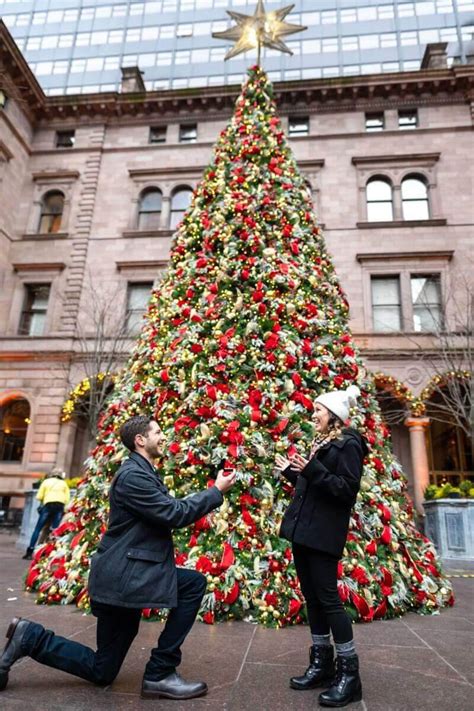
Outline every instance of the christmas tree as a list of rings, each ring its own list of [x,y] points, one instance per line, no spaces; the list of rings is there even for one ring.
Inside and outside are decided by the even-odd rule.
[[[348,328],[349,307],[325,247],[305,182],[288,147],[265,72],[259,66],[251,68],[230,123],[219,137],[212,161],[175,236],[167,276],[152,294],[143,329],[124,371],[117,377],[110,401],[100,420],[98,442],[87,463],[87,472],[69,511],[51,541],[37,551],[27,577],[26,588],[38,590],[38,602],[87,604],[88,563],[107,524],[109,483],[126,452],[118,439],[119,426],[134,413],[153,413],[168,437],[168,444],[159,467],[166,484],[176,496],[185,496],[210,484],[210,474],[223,465],[237,470],[239,481],[218,511],[175,534],[177,564],[205,572],[209,583],[201,614],[206,622],[240,617],[271,625],[283,625],[303,620],[302,601],[288,543],[278,537],[279,523],[291,495],[291,487],[275,477],[273,470],[275,453],[308,452],[314,434],[311,422],[312,402],[319,393],[357,383],[362,391],[361,406],[351,421],[366,436],[370,449],[339,575],[340,594],[354,618],[365,620],[396,616],[412,609],[430,613],[453,601],[450,583],[443,577],[431,542],[417,531],[402,469],[392,454],[388,431],[381,419],[373,385],[362,376],[362,363]]]

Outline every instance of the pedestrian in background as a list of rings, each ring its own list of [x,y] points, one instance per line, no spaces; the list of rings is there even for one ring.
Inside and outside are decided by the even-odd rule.
[[[63,515],[65,506],[69,503],[70,497],[69,487],[65,481],[65,473],[57,469],[53,469],[50,475],[45,478],[41,484],[37,494],[36,498],[40,503],[38,519],[26,552],[22,559],[32,559],[35,546],[38,539],[43,528],[47,524],[53,529],[59,526],[61,520]]]

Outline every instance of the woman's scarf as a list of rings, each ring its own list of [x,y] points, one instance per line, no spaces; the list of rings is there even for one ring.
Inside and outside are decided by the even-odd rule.
[[[309,456],[309,461],[313,458],[317,451],[330,442],[341,437],[342,431],[342,427],[336,424],[326,433],[318,433],[313,441]]]

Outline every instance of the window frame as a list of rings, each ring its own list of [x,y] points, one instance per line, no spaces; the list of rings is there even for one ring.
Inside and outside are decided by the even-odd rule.
[[[191,202],[192,196],[194,191],[190,186],[182,184],[174,188],[170,195],[170,202],[169,225],[169,230],[175,231],[182,220],[188,209]],[[179,192],[190,192],[190,199],[188,205],[184,210],[180,209],[173,209],[173,201]],[[174,216],[179,213],[181,215],[180,220],[179,218],[175,224]]]
[[[366,213],[368,222],[384,222],[391,223],[394,219],[394,197],[393,184],[389,179],[382,175],[376,175],[368,178],[366,185]],[[390,190],[390,200],[386,200],[374,199],[369,200],[368,193],[369,184],[377,183],[382,183],[388,186]],[[391,216],[390,219],[386,219],[382,220],[378,219],[371,219],[370,214],[369,205],[383,205],[390,205]]]
[[[198,139],[198,122],[188,123],[179,124],[179,128],[178,137],[179,143],[189,144],[196,143]],[[186,130],[191,130],[194,129],[194,135],[186,139],[185,134]]]
[[[408,173],[402,177],[400,181],[400,193],[402,216],[403,221],[427,221],[432,219],[432,213],[430,199],[430,191],[428,182],[423,174],[413,173]],[[412,198],[403,196],[403,184],[409,180],[416,180],[424,186],[426,193],[426,198]],[[405,205],[412,203],[422,203],[426,204],[427,213],[427,217],[405,217]]]
[[[375,334],[398,334],[403,332],[404,318],[400,273],[387,273],[385,274],[370,274],[370,287],[371,309],[372,332]],[[373,286],[376,281],[390,280],[389,279],[397,281],[398,299],[398,303],[394,304],[383,304],[382,307],[398,307],[399,325],[399,329],[387,329],[375,330],[375,310],[377,307],[374,303],[374,293]]]
[[[138,204],[136,224],[136,230],[145,232],[158,230],[162,228],[163,198],[163,193],[161,189],[154,185],[150,185],[142,189],[138,197]],[[154,193],[160,196],[160,210],[143,209],[143,201],[146,196],[153,193]],[[142,215],[153,215],[157,216],[156,225],[142,225]]]
[[[0,463],[2,467],[6,468],[10,471],[15,468],[24,467],[24,463],[28,461],[31,439],[33,416],[33,404],[30,397],[27,396],[23,391],[19,391],[15,389],[15,391],[6,392],[2,393],[0,401],[0,407],[3,408],[7,407],[10,402],[17,400],[24,400],[28,404],[29,412],[22,454],[21,458],[13,460],[0,459]]]
[[[23,300],[18,327],[17,336],[26,336],[32,338],[40,338],[45,336],[47,332],[48,322],[48,313],[51,300],[52,282],[25,282],[23,285]],[[34,295],[32,298],[32,289],[37,289],[48,288],[48,293],[46,307],[34,310]],[[30,328],[35,314],[43,314],[42,329],[41,333],[31,333]]]
[[[149,126],[149,132],[148,143],[151,145],[161,145],[167,142],[167,133],[168,125],[158,125],[156,126]],[[159,138],[157,140],[153,140],[153,132],[157,132],[159,134]]]
[[[376,133],[384,131],[386,126],[385,121],[385,114],[384,110],[379,112],[366,112],[364,116],[365,116],[365,133]],[[370,121],[375,121],[376,117],[381,120],[380,126],[369,126]]]
[[[420,127],[419,120],[419,113],[417,108],[412,109],[398,109],[398,130],[415,130]],[[414,117],[414,124],[409,123],[403,124],[403,119],[409,119],[410,117]]]
[[[63,226],[65,208],[66,198],[65,194],[60,189],[52,189],[47,191],[41,198],[39,220],[36,234],[53,235],[61,233]],[[61,212],[53,212],[50,207],[50,211],[46,211],[46,199],[58,195],[62,196],[62,208]],[[50,228],[46,230],[42,230],[42,226],[44,218],[52,218]],[[50,229],[54,224],[56,217],[59,217],[59,222],[56,229]]]
[[[57,130],[55,133],[55,147],[61,149],[70,149],[74,148],[76,138],[75,133],[75,129],[66,129],[62,130]],[[65,143],[61,142],[61,138],[65,138]],[[67,141],[69,136],[69,144]]]
[[[309,115],[288,115],[288,138],[306,137],[310,135],[310,119]],[[299,124],[304,128],[301,130],[295,130],[295,126]]]
[[[411,313],[413,333],[420,334],[430,334],[443,332],[445,329],[445,315],[443,305],[442,276],[440,272],[428,272],[417,270],[410,271],[410,285],[411,307]],[[413,280],[419,278],[436,278],[439,300],[436,305],[439,310],[439,320],[437,330],[423,329],[417,329],[415,325],[415,317],[417,310],[416,304],[414,303],[412,286]],[[428,306],[433,306],[432,304],[428,304]]]
[[[138,279],[134,280],[128,280],[126,286],[125,312],[124,315],[124,329],[126,336],[133,337],[139,334],[142,326],[141,322],[145,313],[155,282],[143,279]],[[135,309],[130,308],[130,296],[132,293],[134,287],[145,287],[149,284],[149,296],[143,310],[135,308]],[[138,319],[135,325],[136,329],[130,327],[129,321],[134,315],[138,315]]]

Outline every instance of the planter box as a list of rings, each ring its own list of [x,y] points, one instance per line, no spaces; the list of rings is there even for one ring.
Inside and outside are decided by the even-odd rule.
[[[426,534],[433,542],[445,566],[452,569],[474,570],[474,499],[450,498],[424,501],[424,507],[426,515],[425,530]]]

